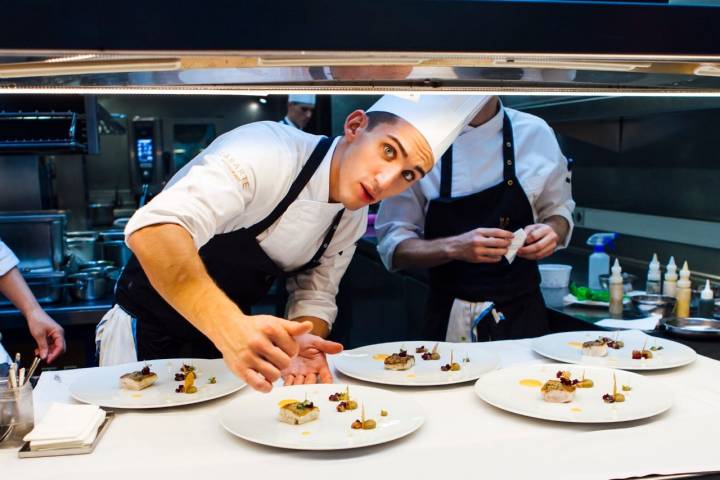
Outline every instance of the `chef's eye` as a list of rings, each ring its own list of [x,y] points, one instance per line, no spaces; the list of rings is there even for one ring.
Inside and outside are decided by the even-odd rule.
[[[414,181],[415,177],[415,172],[411,170],[404,170],[402,173],[403,178],[407,181],[410,182]]]
[[[391,158],[389,159],[395,158],[396,153],[394,148],[390,145],[388,144],[384,144],[383,149],[383,151],[386,157]]]

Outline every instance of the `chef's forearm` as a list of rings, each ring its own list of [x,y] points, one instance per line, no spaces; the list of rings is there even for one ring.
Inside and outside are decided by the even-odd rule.
[[[310,333],[325,338],[329,335],[330,329],[328,323],[320,318],[311,316],[301,316],[290,319],[293,321],[300,322],[308,321],[312,323],[313,327]]]
[[[550,226],[555,232],[558,236],[558,245],[564,245],[570,228],[569,221],[568,223],[567,219],[559,215],[555,215],[545,219],[542,223]]]
[[[9,299],[12,304],[16,306],[21,313],[26,318],[30,318],[30,315],[33,311],[41,308],[24,279],[22,275],[17,268],[13,268],[0,277],[0,291],[5,297]]]
[[[174,224],[161,224],[146,227],[132,233],[128,239],[128,244],[142,266],[151,284],[166,302],[210,339],[213,340],[225,319],[244,314],[238,308],[213,281],[207,272],[190,235],[184,228]]]
[[[452,260],[452,238],[444,238],[432,240],[417,239],[413,238],[402,241],[398,244],[393,255],[393,268],[397,269],[420,268],[425,268],[437,266],[447,263]]]

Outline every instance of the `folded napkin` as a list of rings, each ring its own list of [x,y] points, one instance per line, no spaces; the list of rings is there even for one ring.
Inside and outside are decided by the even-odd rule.
[[[35,426],[33,430],[24,437],[24,441],[29,441],[31,450],[43,450],[80,447],[92,444],[96,437],[98,429],[102,424],[106,415],[105,411],[94,405],[72,405],[54,402],[50,407],[40,423]]]
[[[527,235],[524,229],[519,229],[513,233],[514,237],[511,243],[505,256],[508,262],[512,263],[516,255],[518,250],[524,245]]]
[[[595,325],[611,328],[643,330],[651,330],[655,329],[659,321],[662,317],[656,314],[653,314],[646,318],[632,320],[610,319],[604,319],[595,323]]]

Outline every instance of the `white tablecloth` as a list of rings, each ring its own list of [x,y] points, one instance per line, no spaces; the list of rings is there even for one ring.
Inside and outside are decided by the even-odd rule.
[[[508,478],[599,479],[720,470],[720,362],[701,356],[693,364],[677,369],[645,374],[665,383],[676,394],[673,409],[653,419],[612,425],[574,425],[532,419],[504,412],[488,405],[475,396],[472,383],[451,387],[429,388],[388,388],[401,394],[414,396],[426,410],[428,420],[418,432],[390,444],[347,451],[321,452],[289,451],[256,445],[234,437],[222,428],[217,419],[219,412],[234,396],[194,406],[154,411],[120,411],[94,453],[89,455],[27,459],[18,459],[15,450],[0,450],[0,478],[19,480],[54,480],[62,478],[101,480],[147,478],[166,480],[185,478],[204,480],[225,478],[292,479],[298,478],[377,479],[473,479]],[[36,418],[41,418],[51,401],[72,402],[66,387],[85,370],[43,373],[34,394]],[[492,342],[487,346],[500,355],[504,366],[527,362],[546,362],[531,351],[530,340]],[[338,374],[337,382],[359,383]],[[248,388],[234,395],[250,394]]]

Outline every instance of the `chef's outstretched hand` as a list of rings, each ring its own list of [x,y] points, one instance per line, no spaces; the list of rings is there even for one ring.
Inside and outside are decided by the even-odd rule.
[[[298,355],[292,358],[290,366],[282,371],[283,380],[285,385],[293,385],[323,383],[333,383],[333,378],[328,365],[326,355],[339,353],[343,350],[343,346],[338,343],[326,340],[321,337],[308,333],[295,338],[300,348]]]
[[[66,345],[63,328],[48,315],[41,308],[37,308],[27,315],[27,321],[30,332],[38,345],[34,353],[49,364],[66,351]]]
[[[538,260],[546,257],[552,254],[558,245],[559,237],[555,230],[550,226],[546,224],[533,224],[525,227],[525,231],[527,236],[524,246],[517,251],[517,256],[530,260]]]
[[[313,326],[311,322],[295,322],[268,315],[250,315],[224,322],[212,339],[230,370],[245,381],[254,389],[263,392],[270,392],[273,383],[281,377],[281,371],[289,367],[292,359],[300,352],[300,345],[295,337],[301,337],[309,332]]]
[[[473,263],[498,263],[507,252],[513,237],[513,233],[499,228],[478,228],[463,234],[450,238],[449,247],[449,254],[452,259]]]

